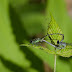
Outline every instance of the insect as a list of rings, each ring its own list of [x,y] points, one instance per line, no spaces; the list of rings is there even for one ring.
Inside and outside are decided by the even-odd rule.
[[[36,44],[43,41],[42,40],[41,38],[37,38],[35,39],[30,41],[31,44]]]
[[[62,49],[66,47],[66,43],[63,42],[64,38],[64,34],[56,33],[52,33],[54,34],[47,34],[53,44],[51,45],[54,47],[60,49]],[[62,37],[61,41],[57,40],[57,45],[54,44],[53,41],[52,37],[49,35],[61,35]]]
[[[66,48],[72,48],[72,43],[71,43],[59,42],[59,39],[57,42],[57,45],[58,43],[60,48],[61,46],[61,49]]]
[[[40,42],[44,42],[58,49],[62,49],[66,47],[66,43],[62,42],[64,39],[64,35],[59,33],[56,33],[52,34],[48,34],[42,38],[38,38],[30,41],[30,43],[35,44],[39,43]],[[50,35],[54,35],[57,34],[62,35],[62,39],[59,43],[59,40],[57,40],[57,45],[55,45],[45,40],[45,37],[48,36],[49,36],[49,37],[51,41]],[[55,40],[57,39],[52,39]]]

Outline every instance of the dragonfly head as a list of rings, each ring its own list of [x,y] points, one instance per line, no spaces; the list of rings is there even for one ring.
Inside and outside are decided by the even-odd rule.
[[[59,44],[59,40],[57,40],[57,44]]]

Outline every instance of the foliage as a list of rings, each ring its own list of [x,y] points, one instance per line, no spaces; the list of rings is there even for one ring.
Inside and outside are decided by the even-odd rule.
[[[22,44],[22,46],[31,46],[31,47],[40,49],[50,54],[56,54],[64,57],[68,57],[72,56],[72,46],[68,45],[63,49],[61,49],[55,52],[56,51],[52,51],[47,48],[41,47],[43,46],[37,46],[33,45],[29,44],[31,45],[27,44]],[[48,34],[51,34],[58,33],[62,34],[62,32],[58,25],[57,23],[56,25],[56,22],[51,14],[51,20],[48,26]],[[51,38],[55,44],[56,45],[57,44],[57,40],[61,41],[62,39],[62,35],[58,35],[57,34],[49,36],[51,37]],[[53,39],[58,39],[56,40]]]
[[[44,72],[44,62],[46,62],[53,70],[53,60],[54,58],[52,54],[48,54],[41,50],[28,47],[20,47],[19,45],[23,43],[23,40],[25,44],[27,40],[28,41],[33,37],[38,36],[38,34],[41,34],[40,37],[45,35],[48,23],[46,23],[50,20],[45,20],[45,16],[44,13],[46,10],[46,17],[49,17],[47,19],[51,18],[48,16],[48,10],[50,10],[50,11],[54,17],[57,23],[63,32],[65,37],[64,41],[67,42],[71,42],[72,38],[71,29],[71,22],[67,14],[65,9],[63,0],[48,0],[48,2],[44,3],[42,3],[42,2],[38,4],[39,3],[33,3],[29,1],[31,0],[0,0],[0,72],[31,72]],[[71,56],[70,58],[66,58],[60,57],[58,55],[57,62],[57,72],[66,72],[66,71],[70,72],[72,71],[71,69],[72,65],[72,61]],[[60,52],[57,53],[60,54],[64,52],[65,51],[62,51]],[[70,54],[68,55],[69,57],[70,55]],[[70,52],[70,49],[69,50]],[[64,57],[64,54],[63,55]]]

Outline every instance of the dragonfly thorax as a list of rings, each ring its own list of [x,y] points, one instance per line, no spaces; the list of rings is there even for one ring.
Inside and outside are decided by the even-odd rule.
[[[35,39],[32,41],[31,39],[30,43],[35,44],[41,42],[41,39],[39,38]]]

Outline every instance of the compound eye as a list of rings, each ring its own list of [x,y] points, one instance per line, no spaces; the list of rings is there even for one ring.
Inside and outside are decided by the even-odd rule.
[[[59,40],[58,39],[57,44],[59,44]]]
[[[30,40],[30,43],[32,43],[32,40]]]

